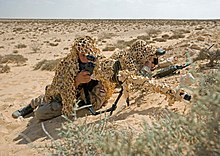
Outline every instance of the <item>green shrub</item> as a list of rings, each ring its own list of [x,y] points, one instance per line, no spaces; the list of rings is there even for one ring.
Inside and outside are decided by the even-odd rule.
[[[157,118],[153,118],[152,126],[145,122],[142,130],[141,127],[138,134],[132,130],[127,130],[117,129],[112,126],[111,127],[107,126],[109,122],[107,119],[102,120],[98,123],[93,123],[87,124],[86,122],[82,124],[77,124],[71,121],[65,124],[60,131],[62,139],[53,142],[52,146],[49,146],[49,150],[54,154],[59,155],[147,155],[152,156],[165,155],[174,156],[178,155],[193,156],[197,155],[200,156],[215,156],[220,155],[220,98],[220,69],[218,71],[205,77],[205,79],[201,79],[199,87],[195,89],[191,109],[185,114],[175,113],[167,109],[164,109],[163,114]],[[113,120],[111,124],[115,124]]]

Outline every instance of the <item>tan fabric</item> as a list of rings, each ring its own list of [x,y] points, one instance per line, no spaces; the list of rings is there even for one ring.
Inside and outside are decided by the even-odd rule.
[[[78,53],[80,52],[84,52],[95,55],[95,56],[99,55],[100,51],[99,50],[95,45],[95,41],[90,37],[88,36],[84,36],[86,37],[80,37],[76,38],[71,49],[70,54],[69,54],[61,61],[56,69],[55,75],[51,84],[46,89],[45,96],[45,100],[48,104],[49,103],[59,97],[62,99],[63,109],[62,107],[62,112],[66,115],[70,115],[76,102],[76,97],[75,78],[79,70]],[[96,66],[94,70],[93,78],[102,81],[102,83],[107,93],[106,94],[105,101],[109,99],[113,91],[108,87],[112,87],[111,86],[103,77],[98,69],[99,65],[99,61],[96,61]]]
[[[181,100],[181,98],[179,94],[179,90],[174,89],[165,84],[161,84],[156,82],[157,81],[151,81],[149,78],[141,76],[139,72],[148,60],[150,56],[156,56],[156,48],[151,46],[147,45],[145,41],[141,40],[137,40],[132,44],[130,49],[126,51],[120,51],[115,53],[108,59],[102,59],[100,65],[101,63],[101,68],[106,77],[111,79],[113,75],[113,66],[115,61],[118,60],[120,61],[122,69],[119,73],[118,75],[120,81],[124,82],[123,87],[124,85],[124,94],[126,98],[129,97],[129,93],[132,89],[143,89],[148,90],[166,95],[166,96],[170,105],[174,103],[174,101]]]

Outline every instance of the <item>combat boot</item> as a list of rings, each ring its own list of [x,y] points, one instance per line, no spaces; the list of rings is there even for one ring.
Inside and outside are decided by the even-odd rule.
[[[12,117],[15,118],[17,118],[21,116],[24,117],[29,114],[33,112],[34,109],[31,107],[31,104],[28,105],[20,109],[15,111],[15,112],[12,113]]]

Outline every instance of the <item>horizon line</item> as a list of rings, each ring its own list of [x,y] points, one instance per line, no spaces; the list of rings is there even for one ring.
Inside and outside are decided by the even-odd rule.
[[[205,21],[210,20],[218,20],[216,21],[220,20],[220,17],[219,19],[215,18],[191,18],[193,19],[189,18],[16,18],[14,17],[10,18],[4,17],[0,17],[0,20],[190,20],[188,21],[195,20]]]

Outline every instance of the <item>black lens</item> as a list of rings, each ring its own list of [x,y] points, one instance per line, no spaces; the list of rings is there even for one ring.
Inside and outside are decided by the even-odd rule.
[[[155,65],[159,64],[158,63],[158,58],[154,58],[152,63]]]
[[[96,57],[92,55],[88,54],[87,56],[86,54],[87,59],[94,62],[96,61]]]
[[[185,94],[184,99],[188,101],[192,100],[191,99],[191,95],[187,94]]]
[[[166,52],[164,49],[160,48],[159,47],[156,51],[156,55],[164,55]]]

